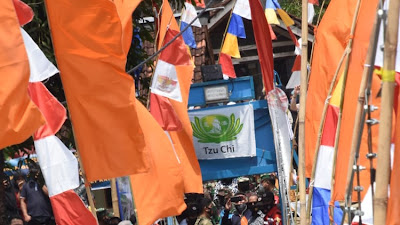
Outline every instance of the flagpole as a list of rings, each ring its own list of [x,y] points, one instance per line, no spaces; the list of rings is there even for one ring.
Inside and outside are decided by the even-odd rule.
[[[344,59],[347,54],[347,50],[346,52],[345,50],[341,58],[337,67],[333,78],[330,85],[326,100],[325,101],[318,132],[318,134],[315,148],[314,153],[313,163],[310,181],[309,189],[309,193],[307,205],[307,215],[306,213],[307,220],[307,224],[310,224],[311,208],[312,201],[313,197],[313,192],[315,180],[317,162],[321,143],[322,134],[326,118],[327,110],[329,105],[329,101],[335,84],[341,67],[343,63]]]
[[[231,9],[229,18],[226,26],[225,29],[222,40],[220,47],[220,54],[226,37],[226,36],[228,29],[232,16],[233,12],[236,2],[236,0],[234,0],[232,9]],[[217,64],[219,64],[220,58],[219,56],[218,59]]]
[[[76,150],[78,157],[78,162],[82,173],[82,177],[84,180],[86,193],[87,195],[90,208],[91,211],[95,219],[97,224],[98,224],[96,210],[93,199],[90,189],[90,184],[87,180],[87,179],[84,167],[82,162],[81,159],[80,151],[78,149],[78,145],[76,141],[75,135],[72,123],[71,124],[72,130],[72,134],[74,138],[74,140],[76,144]],[[48,9],[47,5],[47,1],[45,1],[46,15],[48,19],[48,15],[47,11]],[[50,29],[51,31],[51,24],[49,20],[48,23]],[[69,116],[71,119],[70,115]]]
[[[318,17],[315,27],[319,27],[317,26],[319,25],[322,14],[322,11],[325,4],[325,0],[322,1],[324,2],[322,2]],[[310,67],[312,66],[312,62],[313,56],[314,51],[315,41],[313,41],[311,49],[310,60]]]
[[[112,205],[114,216],[119,217],[120,217],[119,205],[118,200],[117,187],[116,182],[116,178],[112,178],[110,181],[111,185],[111,189]]]
[[[344,96],[347,80],[349,70],[350,60],[352,50],[353,40],[354,35],[361,3],[361,0],[358,0],[353,18],[352,25],[350,33],[350,37],[347,45],[345,51],[347,51],[347,56],[343,73],[343,83],[340,92],[340,100],[338,120],[335,137],[334,150],[333,158],[331,188],[331,202],[333,197],[335,182],[335,175],[337,156],[339,144],[341,124],[342,124],[342,119],[344,100]],[[334,213],[334,202],[333,205],[330,205],[330,224],[334,223],[333,219]]]
[[[372,81],[373,65],[375,60],[376,50],[379,32],[378,33],[379,29],[381,20],[381,15],[377,14],[375,19],[371,33],[371,39],[370,37],[369,47],[366,58],[366,63],[364,66],[359,92],[354,125],[353,131],[352,142],[349,161],[348,166],[346,183],[346,187],[345,206],[347,208],[351,205],[353,181],[354,177],[353,166],[357,164],[359,151],[363,132],[364,128],[366,109],[364,109],[365,104],[368,97],[366,94],[367,85]],[[370,168],[373,169],[372,158],[370,158]],[[344,209],[343,218],[345,218],[348,211]],[[373,184],[371,181],[371,187],[373,191]],[[372,190],[372,197],[374,193]],[[372,173],[369,174],[372,176]]]
[[[306,195],[305,172],[305,119],[307,90],[308,70],[307,70],[308,52],[308,0],[302,0],[302,27],[301,58],[301,75],[300,98],[299,121],[299,143],[298,147],[299,161],[298,169],[299,177],[300,206],[300,225],[306,225],[307,222],[305,217],[306,213]]]
[[[374,224],[386,224],[386,213],[388,197],[388,187],[390,175],[390,154],[392,131],[392,120],[393,108],[395,81],[396,54],[398,37],[399,15],[400,0],[390,0],[387,21],[387,26],[384,45],[385,46],[384,53],[384,58],[382,74],[382,85],[381,108],[378,145],[378,154],[376,174],[376,190],[374,198]]]

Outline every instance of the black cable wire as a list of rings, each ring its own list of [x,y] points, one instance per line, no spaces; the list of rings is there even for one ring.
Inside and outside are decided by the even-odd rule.
[[[189,24],[175,36],[167,43],[161,48],[156,52],[145,60],[137,65],[133,68],[128,71],[127,73],[132,75],[135,71],[145,64],[151,60],[159,54],[169,46],[174,41],[180,36],[206,11],[214,1],[215,0],[210,0],[205,7]]]

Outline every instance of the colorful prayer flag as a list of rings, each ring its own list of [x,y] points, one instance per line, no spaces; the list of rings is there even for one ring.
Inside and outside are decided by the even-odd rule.
[[[240,54],[239,50],[238,41],[237,37],[244,38],[246,38],[245,30],[242,17],[236,14],[232,13],[231,19],[230,19],[227,32],[225,36],[223,47],[222,46],[221,52],[235,58],[240,58]]]

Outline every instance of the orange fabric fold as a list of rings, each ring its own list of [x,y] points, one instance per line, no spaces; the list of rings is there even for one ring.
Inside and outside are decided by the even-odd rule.
[[[135,91],[134,82],[131,76],[125,73],[125,68],[127,53],[131,38],[131,28],[130,14],[141,1],[117,1],[113,2],[108,0],[60,0],[54,1],[46,0],[46,3],[55,52],[66,96],[78,148],[80,152],[88,181],[92,181],[145,172],[149,170],[145,153],[145,144],[144,135],[139,123],[139,116],[136,112]]]
[[[28,95],[28,87],[30,71],[28,58],[22,37],[19,23],[15,9],[12,0],[2,0],[0,3],[0,116],[0,149],[15,144],[21,143],[34,133],[45,121],[39,110],[31,100]]]
[[[328,92],[330,83],[346,46],[350,31],[356,5],[356,1],[340,0],[336,0],[331,2],[321,22],[316,38],[316,42],[307,96],[306,115],[306,176],[309,177],[311,172],[317,136],[323,108]],[[371,31],[375,12],[376,12],[377,0],[371,1],[362,1],[355,32],[346,87],[344,95],[344,100],[342,121],[343,121],[340,131],[340,138],[337,158],[335,182],[333,200],[343,200],[345,195],[348,163],[349,163],[349,153],[350,149],[359,89]],[[369,187],[369,164],[366,157],[360,157],[360,164],[368,168],[361,173],[361,186]],[[367,129],[365,126],[363,135],[360,155],[363,156],[368,152],[367,141]],[[380,87],[380,79],[374,75],[372,86],[372,93],[377,93]],[[378,126],[372,127],[373,141],[373,148],[376,149],[377,141]],[[381,101],[374,94],[372,97],[372,104],[379,106]],[[379,109],[371,114],[373,118],[379,118]],[[341,74],[344,66],[344,62],[339,73]],[[366,191],[361,194],[365,195]],[[342,8],[346,8],[345,12]]]

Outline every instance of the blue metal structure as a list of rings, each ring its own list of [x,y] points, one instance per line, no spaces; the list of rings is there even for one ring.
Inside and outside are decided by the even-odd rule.
[[[256,157],[250,157],[210,160],[199,160],[202,173],[203,180],[213,180],[257,174],[273,172],[277,172],[276,159],[271,122],[268,109],[267,101],[263,100],[258,101],[253,101],[235,104],[237,105],[252,104],[254,109],[254,117],[256,144]],[[232,80],[221,80],[201,83],[192,85],[190,90],[189,99],[189,106],[205,106],[206,104],[204,97],[204,87],[223,85],[228,84],[228,88],[230,92],[230,97],[229,101],[235,101],[250,100],[255,98],[253,80],[251,76],[247,77],[243,77]],[[197,110],[205,111],[217,108],[226,108],[228,111],[230,106],[225,105],[213,107],[203,108]]]
[[[203,107],[206,106],[206,103],[204,95],[204,87],[210,87],[222,85],[228,85],[229,95],[229,101],[236,102],[234,101],[248,100],[255,99],[253,78],[250,76],[245,76],[247,77],[242,77],[234,79],[226,80],[219,80],[200,83],[192,84],[190,90],[188,106],[199,106]]]

